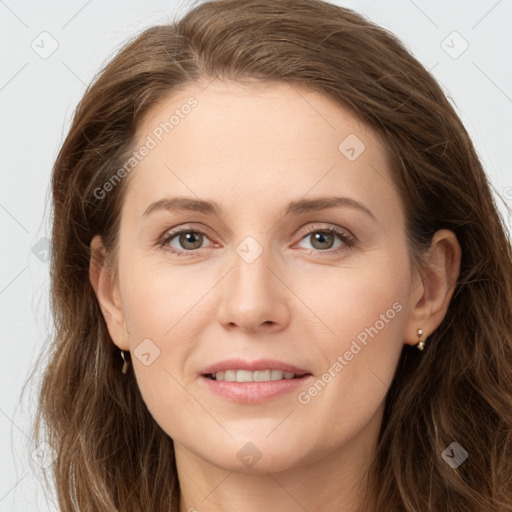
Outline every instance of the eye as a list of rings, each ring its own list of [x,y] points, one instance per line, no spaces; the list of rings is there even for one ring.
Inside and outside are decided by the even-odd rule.
[[[208,238],[203,231],[195,229],[183,229],[169,233],[166,233],[162,239],[157,243],[177,256],[195,254],[196,250],[202,248],[203,240]],[[180,244],[178,248],[169,243],[176,238],[176,244]],[[186,250],[180,250],[180,247]]]
[[[346,250],[355,244],[355,237],[346,231],[336,227],[324,227],[316,225],[309,227],[300,233],[304,237],[300,240],[310,240],[314,252],[329,252],[329,254],[336,253]],[[332,250],[336,238],[342,241]]]
[[[337,227],[327,227],[319,225],[313,225],[303,230],[298,234],[302,236],[301,241],[309,239],[313,248],[308,251],[317,253],[322,252],[330,254],[342,252],[353,246],[356,241],[355,237],[347,231]],[[158,243],[158,245],[175,255],[179,256],[196,254],[198,250],[203,248],[204,241],[209,239],[206,233],[201,230],[189,228],[182,228],[182,229],[166,233]],[[336,238],[341,242],[333,249]]]

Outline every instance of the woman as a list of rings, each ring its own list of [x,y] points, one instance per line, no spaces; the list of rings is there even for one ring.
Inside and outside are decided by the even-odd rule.
[[[352,11],[316,0],[220,0],[201,4],[173,24],[150,28],[131,42],[106,66],[81,100],[53,171],[52,304],[57,327],[53,350],[43,382],[35,434],[40,441],[43,425],[57,454],[53,473],[61,510],[144,511],[316,510],[321,511],[512,511],[512,260],[510,244],[486,177],[467,132],[435,80],[392,35]]]

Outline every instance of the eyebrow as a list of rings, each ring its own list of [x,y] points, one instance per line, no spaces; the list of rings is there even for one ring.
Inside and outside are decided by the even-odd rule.
[[[372,212],[363,204],[353,199],[346,197],[334,197],[330,196],[313,199],[302,199],[290,202],[284,212],[284,216],[292,214],[300,214],[314,211],[318,211],[338,207],[348,207],[361,211],[365,213],[375,220],[377,219]],[[158,210],[177,211],[187,211],[196,212],[218,216],[222,215],[222,209],[219,204],[214,201],[197,199],[182,196],[171,198],[164,198],[150,204],[144,212],[143,218]]]

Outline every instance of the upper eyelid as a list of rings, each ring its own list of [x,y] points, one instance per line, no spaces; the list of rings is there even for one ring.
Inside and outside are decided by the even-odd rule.
[[[166,230],[162,236],[162,238],[166,238],[173,237],[184,232],[190,231],[191,232],[198,232],[206,235],[211,238],[210,234],[211,230],[202,227],[198,227],[191,225],[186,224],[182,225]]]
[[[308,234],[316,231],[320,231],[332,229],[341,233],[337,233],[340,235],[345,231],[346,235],[354,239],[357,239],[355,235],[351,231],[344,227],[332,224],[326,223],[328,225],[320,225],[323,223],[310,223],[303,227],[298,230],[298,235],[303,233]]]
[[[351,231],[344,227],[336,225],[332,223],[311,222],[306,224],[297,230],[296,231],[297,233],[301,233],[305,231],[310,231],[314,229],[322,230],[331,228],[345,231],[352,235]],[[198,227],[193,224],[181,224],[177,226],[166,230],[163,235],[164,236],[167,234],[177,234],[183,231],[189,230],[190,231],[196,231],[201,232],[206,234],[214,232],[210,229],[202,226]]]

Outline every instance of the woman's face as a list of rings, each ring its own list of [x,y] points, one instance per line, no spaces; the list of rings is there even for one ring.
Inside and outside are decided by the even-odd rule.
[[[424,290],[410,267],[401,202],[393,184],[383,145],[371,131],[334,102],[319,93],[281,83],[255,87],[215,81],[205,88],[191,86],[153,106],[136,133],[139,162],[131,172],[121,214],[116,323],[109,323],[110,332],[117,346],[131,351],[136,378],[147,407],[160,427],[173,439],[178,453],[185,453],[231,471],[276,471],[320,460],[329,454],[372,445],[381,422],[385,397],[391,383],[404,342],[414,344],[417,327],[410,314]],[[222,370],[217,381],[206,375]]]

